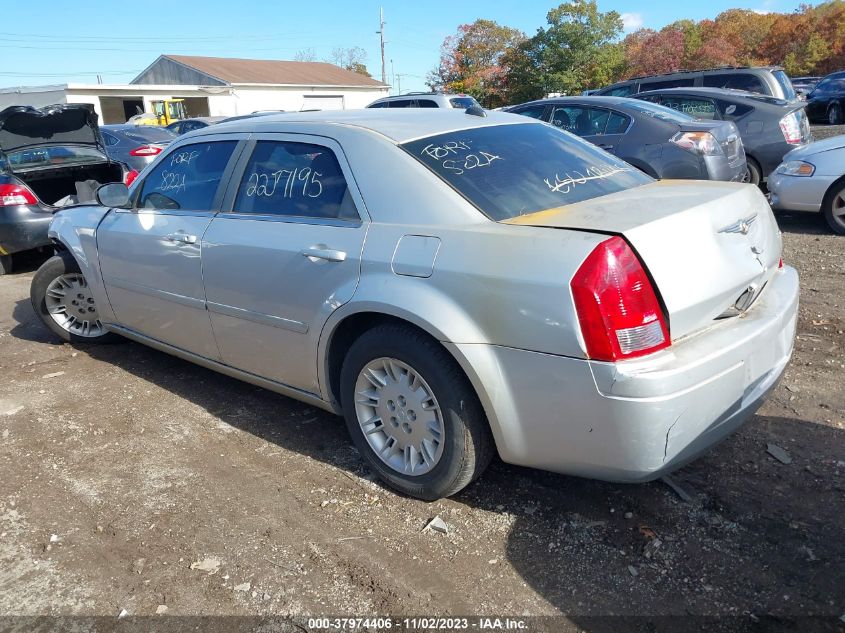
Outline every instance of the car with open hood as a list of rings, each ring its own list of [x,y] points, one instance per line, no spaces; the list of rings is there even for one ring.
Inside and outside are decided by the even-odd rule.
[[[130,182],[137,173],[108,157],[98,127],[96,114],[90,106],[83,104],[59,104],[38,109],[27,106],[12,106],[0,112],[0,275],[10,271],[12,254],[50,245],[47,229],[53,214],[60,206],[93,199],[93,183]]]
[[[368,109],[353,111],[283,114],[218,124],[177,138],[128,188],[116,182],[97,190],[100,204],[65,209],[54,217],[49,232],[59,252],[37,271],[30,286],[33,309],[48,329],[68,342],[98,343],[122,336],[343,416],[359,455],[384,482],[407,494],[430,500],[454,494],[478,478],[496,452],[506,462],[582,476],[632,482],[651,480],[683,465],[738,428],[762,402],[783,372],[792,352],[798,301],[798,273],[781,261],[781,234],[762,191],[743,183],[655,180],[624,161],[559,128],[523,116],[475,109]]]

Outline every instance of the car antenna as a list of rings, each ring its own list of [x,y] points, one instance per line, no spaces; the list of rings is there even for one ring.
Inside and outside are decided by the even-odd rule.
[[[477,105],[472,105],[465,110],[465,114],[482,117],[486,117],[487,115],[484,109]]]

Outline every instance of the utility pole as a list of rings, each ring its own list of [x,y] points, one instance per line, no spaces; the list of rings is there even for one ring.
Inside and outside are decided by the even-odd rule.
[[[395,85],[395,77],[394,64],[393,59],[390,60],[391,74],[391,86]]]
[[[397,95],[402,93],[401,92],[401,77],[406,75],[402,74],[396,74],[397,88]]]
[[[381,81],[385,84],[387,83],[386,78],[385,53],[385,41],[384,37],[385,31],[384,27],[385,27],[383,7],[380,7],[380,29],[376,33],[380,35],[381,63]]]

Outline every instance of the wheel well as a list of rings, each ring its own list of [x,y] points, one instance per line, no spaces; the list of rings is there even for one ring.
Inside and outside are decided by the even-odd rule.
[[[437,339],[425,330],[414,324],[404,319],[390,315],[374,312],[364,312],[351,315],[343,320],[334,330],[329,343],[327,375],[329,384],[330,396],[341,405],[340,376],[343,362],[350,347],[366,331],[383,324],[393,324],[402,325],[413,329],[436,341]]]
[[[834,194],[838,187],[842,186],[845,182],[845,176],[843,176],[838,179],[832,183],[826,191],[822,199],[822,204],[821,211],[824,212],[829,199]]]

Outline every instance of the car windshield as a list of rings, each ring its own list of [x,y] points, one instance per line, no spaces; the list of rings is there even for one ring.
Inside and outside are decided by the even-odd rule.
[[[67,146],[55,145],[30,148],[8,153],[7,158],[8,162],[13,169],[19,169],[36,167],[59,166],[106,161],[106,157],[96,148],[83,146]]]
[[[624,107],[657,119],[673,123],[682,124],[697,120],[694,117],[674,109],[647,101],[631,101],[624,104]]]
[[[793,100],[797,98],[792,82],[783,70],[774,70],[772,73],[780,85],[784,93],[785,99],[789,101]]]
[[[453,108],[466,109],[474,106],[481,107],[479,103],[471,96],[464,96],[460,97],[453,97],[449,99],[450,103]]]
[[[635,168],[590,144],[547,124],[531,122],[523,124],[488,126],[442,134],[408,142],[400,146],[431,170],[491,219],[498,221],[595,198],[650,183],[652,179]]]
[[[176,136],[174,132],[165,128],[156,126],[138,126],[134,129],[130,130],[123,130],[124,135],[129,139],[145,143],[168,142],[172,141]]]

